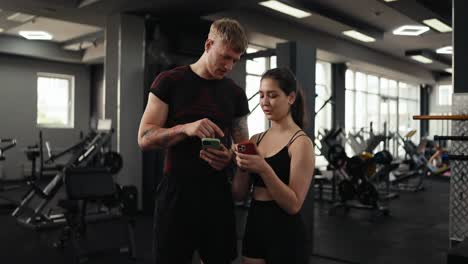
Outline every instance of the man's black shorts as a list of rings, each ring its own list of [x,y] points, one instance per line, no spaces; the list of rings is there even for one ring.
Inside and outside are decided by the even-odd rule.
[[[230,263],[237,255],[237,240],[236,236],[234,210],[229,183],[218,181],[214,182],[196,183],[182,187],[169,177],[165,176],[157,188],[154,222],[154,255],[156,264],[182,264],[191,263],[193,254],[196,249],[205,264],[217,264]]]

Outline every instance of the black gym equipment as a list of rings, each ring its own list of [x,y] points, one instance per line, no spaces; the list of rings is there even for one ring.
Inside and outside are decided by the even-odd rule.
[[[4,153],[8,150],[16,146],[16,139],[0,139],[0,144],[3,144],[1,145],[0,146],[0,161],[4,161],[5,159]]]
[[[59,200],[58,205],[65,210],[65,217],[66,223],[62,231],[58,241],[53,245],[57,248],[64,249],[69,245],[73,261],[78,264],[93,256],[113,253],[127,253],[131,258],[135,258],[135,241],[134,237],[135,219],[137,212],[137,191],[135,186],[126,186],[122,188],[113,181],[113,173],[107,168],[71,168],[66,170],[64,179],[67,198]],[[118,208],[121,214],[121,224],[126,225],[126,242],[121,245],[110,247],[104,247],[97,249],[89,250],[87,245],[95,239],[88,231],[88,225],[86,220],[88,203],[98,201],[110,208]]]
[[[331,129],[321,133],[317,138],[319,141],[317,145],[321,154],[326,158],[329,163],[328,168],[332,171],[332,175],[331,179],[321,179],[326,177],[321,177],[319,182],[315,184],[318,188],[320,200],[323,200],[323,190],[331,190],[331,202],[335,203],[335,207],[344,207],[348,208],[349,201],[356,201],[353,207],[376,210],[384,214],[388,214],[386,207],[382,206],[380,202],[399,197],[396,193],[390,192],[390,172],[394,170],[399,165],[393,161],[393,157],[390,152],[385,150],[378,152],[374,155],[367,152],[363,152],[353,157],[349,158],[343,146],[345,139],[341,129]],[[331,182],[330,186],[326,184]],[[339,198],[336,197],[338,192]]]
[[[404,150],[405,150],[407,159],[406,163],[408,163],[410,168],[409,170],[400,172],[397,170],[393,172],[395,179],[391,181],[392,187],[399,191],[408,191],[415,192],[419,191],[424,190],[424,180],[429,172],[428,165],[428,161],[424,155],[424,151],[420,150],[424,147],[425,142],[424,139],[418,147],[411,139],[411,136],[415,134],[415,130],[408,132],[404,137],[398,134]]]
[[[23,177],[18,179],[0,179],[0,192],[9,192],[10,195],[14,191],[25,188],[29,189],[24,191],[26,197],[35,187],[35,181],[42,177],[43,165],[43,157],[42,153],[43,151],[42,130],[39,133],[39,143],[33,145],[27,146],[24,150],[27,160],[31,162],[31,167],[29,172],[23,172]],[[12,199],[7,195],[2,195],[3,199],[9,200],[10,214],[20,203],[20,199]],[[16,144],[16,140],[8,140],[1,140],[4,142],[10,142],[10,144],[4,147],[3,146],[2,154],[0,159],[5,160],[3,153],[6,149],[12,148]],[[40,161],[39,166],[37,166],[37,161],[38,157]]]
[[[376,172],[370,177],[371,182],[376,186],[379,191],[380,199],[385,200],[394,199],[399,197],[398,193],[392,192],[392,185],[390,175],[392,173],[400,166],[400,162],[395,161],[391,153],[385,149],[374,154],[372,158],[372,162],[375,163],[376,168]]]
[[[384,123],[384,134],[375,134],[373,130],[373,122],[370,122],[370,127],[369,132],[365,131],[365,128],[361,128],[360,130],[355,133],[348,133],[347,140],[355,154],[359,154],[363,152],[373,153],[376,148],[382,143],[387,144],[387,140],[391,139],[393,135],[387,135],[386,128],[386,123]]]
[[[345,160],[343,167],[336,169],[341,178],[338,184],[338,192],[340,197],[340,201],[335,203],[328,213],[333,216],[339,208],[343,208],[346,213],[352,208],[370,210],[381,215],[389,215],[390,212],[387,206],[384,206],[381,201],[384,200],[382,196],[372,181],[372,177],[383,177],[392,169],[392,165],[393,158],[388,151],[379,153],[373,156],[366,154],[354,156]],[[375,171],[377,167],[379,165],[379,170]]]
[[[1,212],[7,212],[15,208],[18,202],[5,195],[4,196],[4,192],[8,191],[17,187],[17,181],[13,182],[9,180],[4,179],[4,169],[3,164],[6,160],[5,153],[6,151],[15,147],[17,143],[15,139],[0,139],[0,199],[6,202],[0,205]]]
[[[316,141],[316,145],[320,153],[316,154],[324,157],[329,163],[328,169],[332,171],[332,175],[331,176],[322,175],[322,173],[314,173],[314,187],[318,187],[318,200],[324,200],[323,191],[331,192],[331,197],[328,201],[335,202],[336,200],[337,180],[340,176],[338,171],[344,166],[345,162],[348,158],[342,143],[345,139],[341,128],[333,128],[331,129],[325,129],[323,132],[319,131],[315,141]]]
[[[4,175],[3,167],[2,163],[6,160],[5,153],[8,150],[16,146],[16,139],[0,139],[0,184],[2,183]]]
[[[31,189],[12,214],[17,220],[22,225],[35,230],[58,227],[63,227],[59,240],[54,244],[58,249],[70,249],[74,263],[80,263],[94,255],[108,254],[110,251],[129,254],[130,257],[135,257],[135,247],[134,234],[135,218],[137,210],[137,198],[136,187],[131,186],[121,187],[115,183],[113,175],[119,172],[123,164],[121,156],[117,153],[110,151],[109,144],[112,136],[113,130],[109,128],[105,130],[92,131],[79,142],[66,150],[48,159],[53,160],[68,153],[71,156],[54,177],[44,188],[35,183],[31,183]],[[117,247],[90,249],[89,245],[96,239],[88,230],[88,223],[96,223],[122,220],[126,228],[126,243]],[[53,210],[46,207],[53,203],[57,204],[62,213],[53,214]]]
[[[79,167],[104,167],[104,164],[99,164],[101,158],[99,158],[105,145],[110,141],[112,134],[112,130],[108,131],[100,131],[96,132],[92,131],[80,142],[68,150],[73,149],[73,153],[63,167],[43,189],[36,183],[31,184],[32,188],[11,215],[17,219],[19,223],[34,229],[39,229],[56,225],[64,222],[64,216],[60,214],[54,216],[51,211],[45,212],[46,207],[55,197],[63,185],[66,174],[68,170]],[[115,163],[120,166],[109,170],[115,173],[120,169],[122,163]],[[108,158],[106,162],[110,162]]]

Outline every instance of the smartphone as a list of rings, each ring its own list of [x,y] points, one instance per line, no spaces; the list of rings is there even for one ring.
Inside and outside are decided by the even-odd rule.
[[[245,154],[249,154],[253,155],[257,154],[257,152],[254,143],[253,143],[249,141],[245,141],[247,142],[242,142],[237,145],[237,148],[238,152]]]
[[[201,143],[202,141],[202,149],[206,149],[210,148],[219,149],[221,148],[221,143],[219,139],[215,138],[202,138]]]

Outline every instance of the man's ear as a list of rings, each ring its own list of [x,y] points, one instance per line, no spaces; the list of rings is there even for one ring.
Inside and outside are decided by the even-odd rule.
[[[212,46],[214,42],[212,39],[207,38],[205,42],[205,51],[208,51]]]

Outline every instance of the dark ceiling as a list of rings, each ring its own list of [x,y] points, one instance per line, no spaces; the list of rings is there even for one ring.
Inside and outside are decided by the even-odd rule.
[[[386,2],[382,0],[281,0],[312,12],[312,16],[304,19],[296,19],[265,8],[257,4],[261,0],[226,1],[216,0],[160,0],[156,1],[138,0],[0,0],[0,9],[25,12],[36,15],[105,27],[106,17],[112,14],[123,12],[169,17],[173,19],[182,19],[186,17],[201,16],[214,13],[222,10],[239,9],[247,11],[252,10],[290,21],[294,25],[300,25],[329,34],[334,36],[404,60],[412,62],[437,74],[451,67],[451,55],[437,55],[443,59],[430,64],[422,64],[413,61],[405,55],[410,51],[423,51],[429,53],[440,47],[451,45],[452,33],[441,33],[431,30],[417,37],[401,36],[392,35],[392,31],[399,26],[407,24],[414,25],[423,25],[422,20],[435,17],[450,25],[452,11],[451,0],[401,0],[390,2]],[[365,43],[345,37],[342,32],[350,29],[357,29],[377,37],[377,42]]]
[[[417,2],[424,6],[433,12],[439,15],[444,19],[446,23],[451,23],[452,17],[452,0],[417,0]]]

